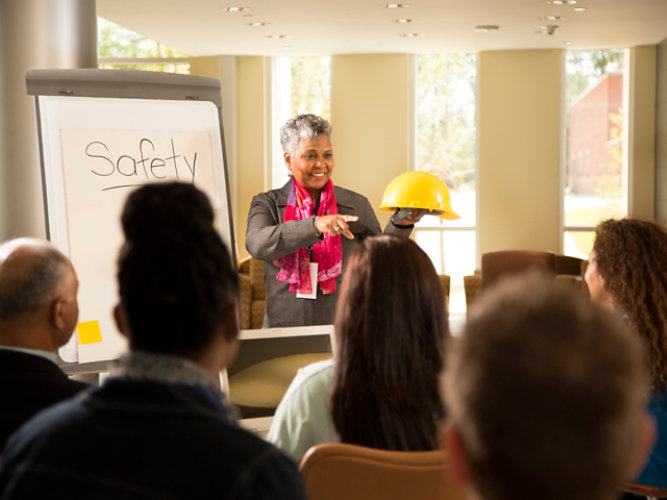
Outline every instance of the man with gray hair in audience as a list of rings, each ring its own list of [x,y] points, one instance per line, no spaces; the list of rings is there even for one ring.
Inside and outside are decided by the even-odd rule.
[[[73,396],[88,385],[69,379],[56,364],[56,351],[71,339],[78,317],[77,293],[78,289],[77,276],[69,259],[47,242],[26,238],[19,238],[0,244],[0,399],[2,406],[0,413],[0,451],[4,446],[9,435],[39,411],[55,403]]]
[[[582,295],[559,286],[555,279],[534,274],[506,280],[487,292],[471,313],[463,332],[451,349],[443,384],[443,394],[449,419],[444,428],[443,440],[452,461],[455,478],[468,489],[471,498],[487,500],[610,500],[619,496],[623,484],[643,465],[655,436],[654,422],[644,410],[647,388],[640,345],[618,317],[593,304]]]

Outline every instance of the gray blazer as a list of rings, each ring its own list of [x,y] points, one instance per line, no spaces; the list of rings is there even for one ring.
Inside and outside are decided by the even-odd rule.
[[[279,269],[273,261],[300,248],[307,247],[321,241],[314,229],[314,216],[301,220],[283,222],[287,200],[291,186],[291,179],[283,187],[254,196],[249,211],[246,238],[246,248],[253,257],[264,261],[264,279],[267,286],[267,297],[263,327],[294,326],[301,326],[333,323],[337,296],[342,276],[336,277],[336,292],[324,296],[319,289],[316,300],[297,298],[295,293],[289,292],[289,285],[276,279]],[[379,223],[367,198],[350,190],[335,186],[334,191],[339,213],[359,216],[359,221],[348,223],[351,230],[355,237],[353,241],[342,236],[343,271],[346,266],[347,259],[352,251],[360,241],[369,236],[381,234]],[[412,225],[402,229],[393,225],[390,220],[385,229],[385,233],[399,234],[408,237],[412,230]]]

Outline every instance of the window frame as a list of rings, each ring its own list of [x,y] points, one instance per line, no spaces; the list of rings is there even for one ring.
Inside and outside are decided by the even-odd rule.
[[[479,137],[478,120],[479,57],[475,52],[475,80],[474,97],[475,149],[474,160],[475,170],[474,174],[475,190],[475,210],[474,225],[448,225],[441,220],[435,225],[421,227],[416,225],[410,238],[417,241],[419,233],[430,232],[435,232],[439,234],[439,260],[437,268],[443,274],[451,275],[445,266],[446,252],[444,241],[446,233],[461,232],[472,232],[474,239],[474,268],[470,270],[470,275],[475,272],[479,258],[479,153],[477,145]],[[411,100],[412,104],[412,145],[410,170],[418,170],[418,149],[417,136],[419,128],[418,95],[419,55],[413,55],[412,66],[413,75],[411,79],[413,83]],[[463,280],[459,283],[452,280],[450,284],[450,316],[465,316],[466,310],[451,312],[452,295],[460,293],[463,304],[465,304]],[[455,204],[452,208],[457,211]],[[429,256],[435,264],[433,257]],[[443,56],[448,54],[443,52]]]
[[[582,233],[595,232],[597,225],[571,225],[565,224],[565,202],[567,178],[567,168],[569,153],[567,146],[567,139],[568,125],[566,121],[568,104],[566,95],[567,87],[567,50],[563,50],[561,64],[562,69],[561,88],[561,111],[559,181],[559,248],[561,253],[565,254],[565,240],[566,233]],[[621,177],[622,181],[621,194],[622,201],[621,206],[622,212],[626,215],[630,212],[629,199],[629,172],[631,168],[628,159],[628,136],[630,112],[629,108],[630,102],[630,80],[629,76],[630,48],[623,48],[623,71],[622,105],[623,115],[622,146],[622,154]],[[590,158],[583,158],[579,160],[584,164],[586,169],[590,169]]]

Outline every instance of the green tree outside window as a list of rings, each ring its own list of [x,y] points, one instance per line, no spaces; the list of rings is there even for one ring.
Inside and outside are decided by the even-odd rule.
[[[187,60],[188,55],[107,20],[97,17],[98,59],[128,59],[128,62],[103,62],[97,66],[102,69],[126,69],[159,71],[186,74],[190,74],[190,64]],[[135,60],[144,58],[148,61],[144,63]],[[184,59],[184,61],[169,61],[171,59]],[[168,60],[161,62],[160,59]]]

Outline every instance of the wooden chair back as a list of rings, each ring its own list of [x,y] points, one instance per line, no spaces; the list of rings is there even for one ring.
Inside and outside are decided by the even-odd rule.
[[[465,496],[463,492],[448,476],[449,460],[446,452],[442,450],[418,452],[390,451],[339,443],[327,443],[314,446],[306,453],[299,467],[310,500],[351,500],[372,499],[395,500],[415,499],[426,500],[464,500]]]
[[[556,272],[556,261],[554,252],[527,250],[501,250],[503,251],[484,252],[482,255],[481,272],[482,278],[482,287],[485,288],[492,285],[504,276],[520,273],[533,268],[541,269],[555,276]]]

